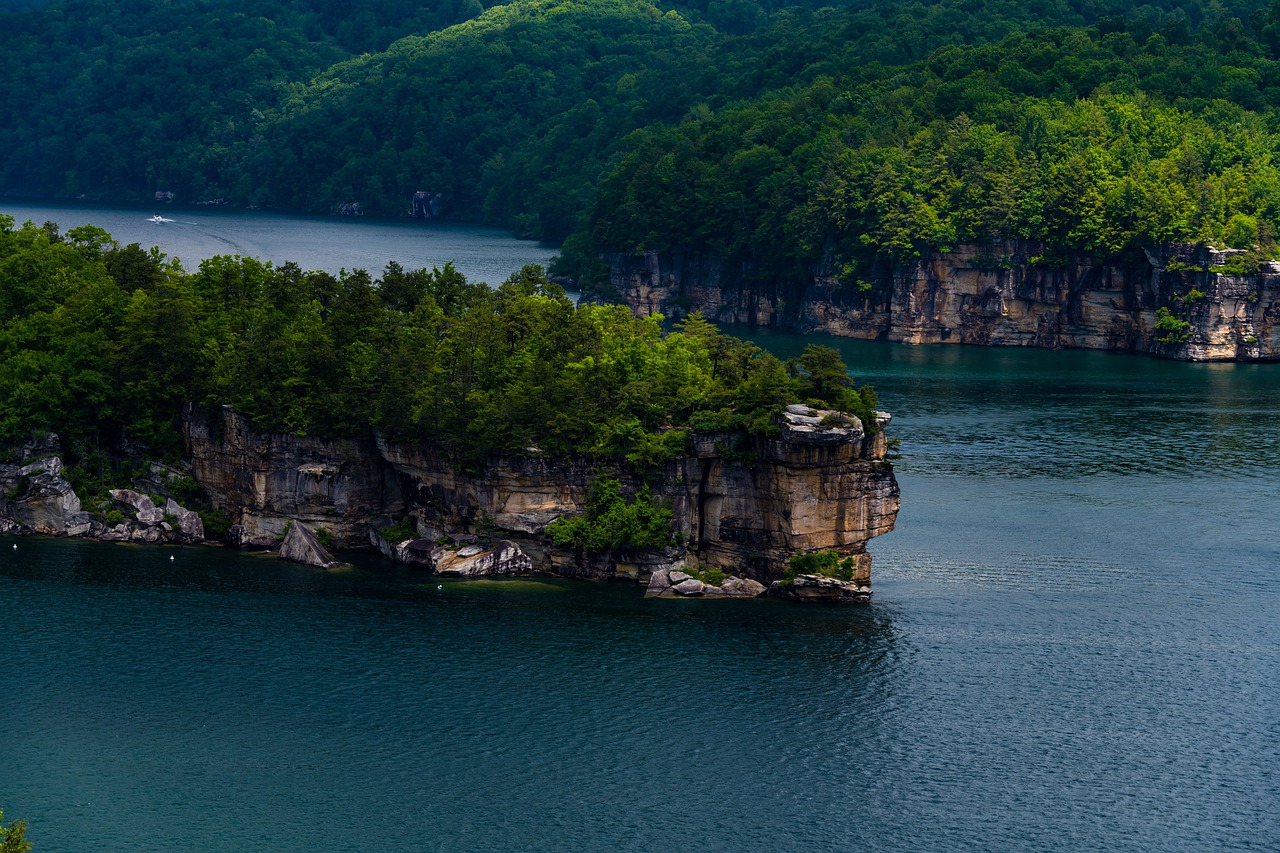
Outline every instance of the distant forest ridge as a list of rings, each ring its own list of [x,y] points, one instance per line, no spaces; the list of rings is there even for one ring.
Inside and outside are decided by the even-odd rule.
[[[444,215],[502,225],[524,236],[565,243],[561,271],[591,278],[599,251],[686,248],[714,253],[765,275],[792,275],[821,256],[834,257],[852,284],[876,257],[911,257],[923,248],[992,236],[1023,236],[1114,255],[1155,240],[1206,238],[1269,252],[1280,211],[1280,182],[1274,170],[1280,86],[1280,2],[1229,0],[1133,3],[1093,0],[794,3],[723,0],[652,4],[641,0],[528,0],[485,9],[478,0],[241,0],[89,0],[41,3],[0,0],[0,70],[8,84],[0,93],[0,195],[140,203],[171,192],[174,200],[330,213],[342,206],[376,215],[405,215],[415,191],[430,192]]]

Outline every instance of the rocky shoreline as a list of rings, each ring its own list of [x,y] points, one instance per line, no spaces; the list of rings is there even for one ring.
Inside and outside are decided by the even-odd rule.
[[[892,264],[882,262],[853,282],[838,273],[831,258],[823,259],[808,277],[791,280],[763,279],[751,271],[727,268],[719,259],[679,251],[605,255],[612,289],[640,316],[660,313],[673,319],[698,311],[714,322],[918,344],[957,344],[1126,351],[1186,361],[1280,361],[1280,262],[1255,260],[1245,251],[1181,242],[1147,249],[1143,257],[1125,260],[1103,259],[1081,252],[1055,254],[1033,240],[995,240],[929,252],[914,261]]]
[[[668,464],[651,483],[655,496],[672,509],[675,545],[654,551],[589,554],[558,547],[544,534],[553,520],[582,512],[589,486],[602,472],[597,462],[529,457],[493,460],[482,473],[458,472],[431,447],[398,445],[375,435],[359,441],[255,433],[240,415],[225,407],[214,418],[189,406],[184,417],[186,455],[181,468],[153,463],[126,489],[113,489],[91,500],[75,493],[54,434],[20,448],[15,463],[0,465],[0,533],[34,533],[126,542],[189,544],[208,542],[276,551],[282,559],[327,569],[342,565],[335,550],[377,550],[390,559],[444,577],[463,579],[539,575],[642,583],[650,597],[749,598],[765,595],[802,600],[868,601],[871,559],[866,540],[892,530],[899,503],[898,485],[885,455],[886,413],[873,431],[856,420],[796,405],[785,412],[780,438],[759,440],[733,434],[696,436],[689,456]],[[857,567],[850,581],[805,576],[784,582],[788,559],[796,553],[833,550]],[[224,534],[208,535],[201,515],[177,499],[183,491],[200,493],[199,503],[230,523]],[[624,493],[634,495],[643,484],[633,472],[619,467],[604,472],[620,480]]]

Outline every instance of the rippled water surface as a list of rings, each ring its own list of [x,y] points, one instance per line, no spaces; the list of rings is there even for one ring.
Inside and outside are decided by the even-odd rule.
[[[864,608],[808,608],[765,602],[645,601],[633,586],[548,581],[438,583],[369,559],[349,573],[323,574],[236,552],[0,539],[0,635],[6,683],[0,693],[0,807],[28,820],[38,853],[102,850],[173,851],[519,850],[936,851],[1045,850],[1280,850],[1280,367],[1184,365],[1116,355],[898,346],[829,340],[879,392],[903,446],[898,530],[874,542],[875,604]],[[786,356],[807,339],[772,334],[755,340]]]
[[[89,223],[107,230],[120,245],[158,246],[168,257],[180,259],[187,270],[195,270],[200,262],[217,255],[240,255],[280,264],[291,260],[306,270],[321,270],[336,274],[341,270],[364,269],[377,277],[390,260],[409,270],[439,267],[451,262],[470,280],[497,285],[526,264],[547,264],[555,251],[530,241],[517,240],[504,231],[465,225],[409,220],[381,220],[356,217],[327,217],[158,206],[149,209],[17,204],[0,200],[0,213],[13,217],[18,225],[28,220],[38,225],[50,220],[59,224],[63,232]],[[157,213],[168,221],[157,224],[148,220]]]

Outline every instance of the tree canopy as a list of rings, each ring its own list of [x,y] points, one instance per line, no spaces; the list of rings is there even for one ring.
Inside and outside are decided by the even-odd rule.
[[[215,257],[190,274],[155,250],[120,245],[92,225],[60,234],[54,225],[15,227],[11,218],[0,217],[0,443],[15,444],[42,430],[55,429],[82,456],[88,448],[132,446],[162,457],[179,453],[182,404],[232,405],[263,431],[355,437],[376,428],[389,437],[438,445],[461,466],[481,466],[493,453],[585,456],[649,467],[686,453],[689,432],[717,428],[771,434],[784,404],[809,399],[868,417],[874,398],[855,392],[836,351],[814,347],[790,365],[694,316],[668,332],[657,317],[638,319],[622,306],[576,305],[536,266],[526,267],[496,288],[468,281],[452,267],[408,272],[390,263],[377,280],[361,269],[336,276],[242,258]]]
[[[447,214],[508,226],[527,236],[568,242],[565,268],[577,270],[596,252],[668,245],[678,237],[729,255],[742,254],[772,274],[793,274],[831,245],[854,268],[871,252],[902,254],[996,231],[1111,253],[1166,236],[1246,235],[1272,227],[1267,155],[1280,94],[1280,4],[1263,0],[1035,0],[865,0],[522,0],[485,10],[481,0],[361,0],[342,4],[324,0],[57,0],[0,5],[0,70],[9,84],[0,94],[0,193],[140,202],[163,190],[178,199],[321,212],[354,201],[369,213],[403,215],[415,190],[438,193]]]
[[[850,285],[868,276],[876,258],[912,259],[926,249],[946,250],[959,242],[1017,238],[1040,240],[1053,252],[1081,250],[1116,258],[1168,241],[1199,240],[1271,252],[1280,215],[1280,175],[1277,171],[1280,70],[1265,34],[1280,26],[1279,3],[1261,16],[1258,42],[1241,31],[1238,20],[1222,18],[1194,34],[1184,29],[1154,31],[1122,20],[1087,28],[1043,28],[1015,33],[983,46],[947,46],[908,66],[864,66],[672,126],[646,128],[630,137],[627,152],[603,180],[587,223],[568,246],[586,258],[601,250],[687,249],[720,255],[734,267],[773,277],[802,276],[827,257]]]
[[[0,853],[26,853],[32,849],[32,844],[25,839],[26,823],[22,820],[16,820],[5,826],[3,819],[3,810],[0,810]]]

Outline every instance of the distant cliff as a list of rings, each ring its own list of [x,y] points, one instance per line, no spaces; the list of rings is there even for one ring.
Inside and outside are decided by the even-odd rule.
[[[761,281],[709,258],[676,253],[607,254],[612,288],[641,316],[659,312],[674,318],[697,310],[715,321],[919,344],[942,343],[1131,351],[1190,361],[1252,361],[1280,359],[1280,264],[1265,261],[1256,272],[1247,272],[1245,252],[1179,243],[1148,251],[1142,260],[1123,264],[1102,262],[1086,254],[1049,256],[1042,245],[1026,240],[960,245],[950,252],[933,252],[913,262],[875,270],[866,282],[844,282],[829,268],[819,268],[807,279],[789,282]]]

